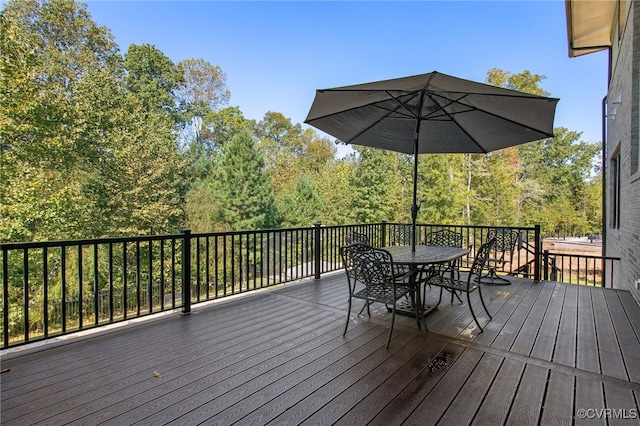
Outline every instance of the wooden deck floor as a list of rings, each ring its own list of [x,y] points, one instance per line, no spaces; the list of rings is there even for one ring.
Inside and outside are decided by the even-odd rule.
[[[1,424],[6,425],[48,424],[111,425],[149,424],[274,425],[317,424],[363,425],[564,424],[639,424],[640,378],[640,309],[628,292],[547,282],[536,284],[524,279],[514,279],[511,286],[483,286],[493,319],[480,315],[485,331],[479,334],[465,305],[445,303],[428,316],[429,331],[419,331],[411,317],[399,317],[389,351],[385,349],[388,315],[384,308],[373,310],[371,319],[353,314],[346,338],[341,337],[346,317],[347,288],[342,272],[295,285],[195,309],[189,317],[176,314],[99,334],[45,346],[2,354],[1,395]],[[438,290],[432,289],[428,298],[436,300]],[[476,293],[471,302],[480,304]]]

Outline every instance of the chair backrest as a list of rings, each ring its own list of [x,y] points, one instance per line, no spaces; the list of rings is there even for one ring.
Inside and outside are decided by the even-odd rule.
[[[513,253],[517,244],[519,236],[519,232],[515,230],[511,230],[506,228],[498,228],[494,229],[489,229],[487,236],[487,240],[495,239],[496,240],[494,248],[497,252],[508,252]]]
[[[393,276],[392,272],[394,267],[392,256],[388,251],[381,249],[377,249],[363,243],[354,243],[340,248],[340,250],[346,272],[349,279],[355,281],[349,285],[353,286],[356,280],[365,285],[377,285],[391,283]]]
[[[490,255],[490,251],[493,249],[496,242],[496,238],[492,238],[481,245],[476,255],[469,274],[469,281],[473,275],[481,276],[483,270],[488,260]]]
[[[370,241],[368,236],[366,234],[355,231],[348,231],[345,237],[345,241],[347,245],[353,244],[356,243],[364,243],[370,245]]]
[[[437,231],[428,233],[425,238],[425,245],[438,246],[462,247],[463,243],[463,238],[462,234],[448,229],[444,229]]]
[[[413,226],[410,224],[397,224],[391,225],[390,234],[390,245],[409,245],[412,243],[413,231]]]

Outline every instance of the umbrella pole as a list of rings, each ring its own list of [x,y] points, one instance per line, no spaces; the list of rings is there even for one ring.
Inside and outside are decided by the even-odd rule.
[[[414,156],[414,178],[413,199],[413,203],[411,208],[412,222],[412,252],[415,252],[416,242],[417,215],[420,208],[417,203],[417,196],[418,160],[418,156],[416,153]]]
[[[420,119],[417,120],[415,135],[414,133],[414,164],[413,181],[414,185],[413,190],[413,203],[411,208],[412,222],[412,238],[411,242],[412,252],[415,252],[416,246],[416,238],[417,218],[419,207],[417,203],[417,196],[418,174],[418,151],[419,135]]]

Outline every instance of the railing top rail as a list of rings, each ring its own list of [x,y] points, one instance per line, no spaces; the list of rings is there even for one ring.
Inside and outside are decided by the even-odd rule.
[[[482,229],[493,229],[498,228],[503,229],[516,230],[535,231],[536,227],[517,226],[477,225],[466,225],[448,224],[422,223],[417,223],[416,226],[430,227],[451,228],[459,228]],[[388,225],[402,225],[407,224],[402,222],[384,222]]]
[[[26,249],[50,247],[61,247],[100,244],[152,241],[159,241],[183,238],[183,234],[169,234],[167,235],[153,235],[121,237],[108,237],[84,239],[48,241],[16,242],[12,242],[0,243],[0,249],[5,250]],[[309,227],[287,228],[278,228],[258,230],[248,230],[232,231],[214,232],[191,234],[191,237],[212,237],[236,235],[262,234],[298,231],[311,231],[315,226],[307,226]],[[369,227],[379,225],[383,223],[390,225],[407,224],[399,222],[382,222],[378,223],[369,223],[342,225],[319,225],[323,228],[327,228],[348,229],[362,227]],[[485,225],[449,225],[425,223],[418,223],[417,226],[428,227],[444,227],[478,229],[484,229],[495,228],[495,226]],[[534,231],[535,227],[521,227],[501,226],[501,228],[519,230]]]
[[[155,241],[178,239],[182,238],[183,234],[172,234],[168,235],[139,236],[121,237],[110,237],[86,239],[48,241],[16,242],[0,243],[0,250],[7,251],[7,250],[56,247],[77,246],[98,244],[121,243],[132,242]]]
[[[192,233],[191,237],[197,238],[210,237],[220,237],[234,235],[246,235],[257,234],[280,233],[296,231],[310,231],[314,229],[314,226],[310,226],[308,227],[286,228],[277,228],[254,230],[244,230],[228,231],[224,231],[201,233]],[[336,226],[330,226],[333,227],[338,227]]]
[[[602,259],[615,261],[619,261],[622,259],[619,257],[615,257],[596,255],[590,255],[575,253],[569,253],[551,252],[548,250],[544,250],[544,254],[552,257],[556,256],[561,257],[576,257],[590,259]]]

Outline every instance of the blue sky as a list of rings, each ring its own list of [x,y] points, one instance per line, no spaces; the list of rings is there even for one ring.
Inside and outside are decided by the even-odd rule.
[[[554,125],[583,133],[582,140],[593,143],[601,141],[601,102],[606,93],[608,53],[601,52],[576,58],[568,58],[564,0],[547,1],[450,1],[372,2],[354,1],[298,2],[140,1],[88,1],[88,9],[95,22],[109,28],[124,54],[130,44],[152,44],[175,62],[190,58],[202,58],[220,67],[227,76],[227,85],[231,93],[231,105],[239,107],[247,118],[260,120],[267,111],[281,112],[295,123],[303,123],[317,89],[361,83],[437,71],[483,83],[490,68],[500,68],[515,74],[526,70],[546,76],[541,85],[551,96],[560,98]]]

